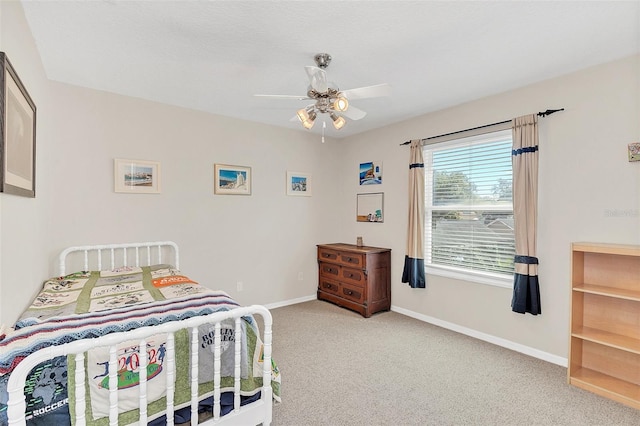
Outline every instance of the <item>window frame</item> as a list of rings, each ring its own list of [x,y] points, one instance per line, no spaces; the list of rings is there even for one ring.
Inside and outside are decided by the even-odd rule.
[[[432,178],[432,166],[433,150],[440,150],[472,143],[490,143],[492,139],[496,140],[506,137],[512,138],[510,122],[479,131],[446,135],[446,138],[438,138],[423,145],[423,157],[425,168],[425,198],[424,203],[425,213],[425,239],[424,250],[425,272],[427,274],[468,281],[475,283],[484,284],[506,288],[513,288],[513,273],[510,274],[468,269],[454,266],[435,264],[431,263],[433,212],[441,209],[434,209],[433,200],[433,182],[429,182]],[[473,205],[471,209],[477,210],[510,211],[513,215],[513,199],[510,205]],[[469,205],[448,205],[447,210],[459,208],[470,209]]]

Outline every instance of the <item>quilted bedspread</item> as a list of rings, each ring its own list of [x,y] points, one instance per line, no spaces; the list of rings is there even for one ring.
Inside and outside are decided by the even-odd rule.
[[[0,376],[9,373],[22,358],[39,349],[80,339],[93,338],[114,332],[128,331],[139,327],[158,324],[235,308],[239,305],[224,292],[211,290],[194,282],[168,265],[158,265],[151,267],[134,268],[126,267],[111,271],[80,272],[46,281],[32,304],[23,314],[15,325],[15,331],[8,333],[0,343]]]
[[[223,310],[233,309],[240,306],[224,292],[211,290],[191,280],[169,265],[156,265],[149,267],[125,267],[110,271],[85,271],[47,280],[32,304],[23,314],[10,332],[0,340],[0,376],[9,374],[22,359],[41,348],[63,344],[74,340],[92,338],[115,332],[125,332],[136,328],[210,314]],[[242,343],[243,349],[241,372],[243,394],[248,395],[258,391],[261,385],[262,359],[262,345],[255,320],[251,317],[245,317],[243,323]],[[85,361],[90,380],[86,387],[94,405],[85,407],[96,419],[102,417],[102,408],[98,406],[100,392],[108,383],[108,353],[93,349]],[[230,319],[227,325],[223,321],[223,353],[222,388],[233,383],[232,373],[233,367],[233,350],[226,351],[234,337],[234,322]],[[147,351],[150,357],[150,365],[156,369],[149,372],[151,381],[156,370],[161,370],[167,336],[160,335],[149,340]],[[135,349],[132,343],[119,346],[119,376],[124,382],[133,376]],[[213,366],[211,356],[200,356],[201,395],[209,395],[212,390]],[[176,333],[176,357],[187,359],[188,334],[184,331]],[[200,351],[211,352],[212,331],[203,325],[200,329]],[[274,396],[279,401],[279,370],[272,364]],[[74,359],[69,356],[69,400],[73,401],[73,377]],[[184,376],[184,400],[188,401],[188,378]],[[180,403],[181,383],[177,382],[176,403]],[[158,381],[156,388],[165,390],[167,386]],[[188,376],[188,362],[184,363],[184,375]],[[164,393],[157,396],[161,407]],[[129,384],[119,382],[120,391]],[[230,360],[225,368],[225,357]],[[70,405],[72,414],[76,407]],[[211,365],[202,365],[208,361]],[[104,403],[108,409],[108,400]]]

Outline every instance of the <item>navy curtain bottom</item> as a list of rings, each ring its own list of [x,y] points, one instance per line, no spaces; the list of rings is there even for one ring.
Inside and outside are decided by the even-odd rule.
[[[402,276],[402,283],[409,283],[410,288],[425,288],[425,278],[424,259],[411,258],[406,254],[405,259],[404,268]]]
[[[541,310],[539,284],[538,276],[531,276],[520,274],[514,274],[514,286],[512,302],[512,311],[519,313],[529,313],[535,315],[541,314]]]

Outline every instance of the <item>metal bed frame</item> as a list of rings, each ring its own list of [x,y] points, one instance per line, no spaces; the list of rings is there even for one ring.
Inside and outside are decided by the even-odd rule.
[[[167,388],[166,425],[174,425],[174,405],[175,351],[174,332],[187,328],[191,336],[190,354],[191,368],[191,425],[269,425],[272,420],[271,356],[272,350],[272,316],[264,306],[253,305],[184,320],[139,328],[125,333],[115,333],[92,339],[80,340],[39,350],[22,360],[11,374],[7,386],[9,395],[8,406],[9,425],[26,425],[24,388],[26,378],[32,369],[40,363],[62,355],[75,355],[76,366],[75,377],[75,407],[84,407],[86,402],[84,360],[87,351],[96,347],[109,347],[109,390],[110,407],[109,426],[118,426],[118,409],[117,362],[116,355],[117,345],[125,341],[139,340],[140,375],[139,396],[139,425],[146,425],[148,421],[147,406],[147,359],[145,339],[160,333],[167,333]],[[241,333],[241,317],[250,315],[260,315],[263,320],[263,383],[260,400],[240,406],[241,339],[235,338],[234,393],[234,409],[225,416],[220,416],[221,322],[230,318],[234,320],[236,333]],[[179,250],[176,243],[169,241],[78,246],[64,249],[59,256],[59,274],[64,277],[69,257],[81,253],[84,258],[84,270],[101,270],[105,256],[110,269],[122,266],[145,266],[162,263],[163,256],[168,252],[172,255],[172,265],[179,269]],[[214,327],[214,404],[212,417],[198,424],[198,406],[200,398],[198,394],[198,326],[208,323]],[[76,410],[75,423],[80,426],[90,424],[92,420],[87,418],[83,410]]]

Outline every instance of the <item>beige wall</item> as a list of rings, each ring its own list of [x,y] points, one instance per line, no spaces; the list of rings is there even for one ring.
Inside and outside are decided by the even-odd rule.
[[[626,144],[639,141],[640,57],[629,58],[431,114],[343,140],[320,143],[319,138],[302,131],[291,131],[47,81],[19,2],[0,2],[0,47],[11,59],[38,106],[38,155],[36,200],[0,194],[0,320],[9,324],[28,303],[43,279],[55,273],[56,253],[67,245],[163,239],[175,240],[182,248],[182,270],[203,284],[228,291],[242,303],[275,304],[315,297],[316,277],[315,244],[340,241],[355,242],[356,236],[363,236],[365,244],[392,247],[392,299],[393,309],[522,350],[558,363],[567,355],[569,243],[577,240],[640,243],[640,163],[627,163]],[[427,290],[412,290],[400,282],[405,247],[408,149],[398,145],[406,140],[445,133],[560,106],[567,110],[541,120],[539,249],[543,315],[536,317],[510,312],[511,289],[429,276]],[[154,196],[113,193],[113,158],[147,159],[162,162],[162,193]],[[252,166],[254,180],[252,196],[219,196],[211,194],[214,162]],[[385,192],[385,223],[379,224],[357,223],[354,218],[357,192]],[[286,197],[284,186],[286,170],[313,173],[313,197]],[[369,161],[383,161],[384,184],[363,190],[358,185],[357,165]],[[236,292],[237,280],[244,282],[244,292]]]
[[[627,144],[640,139],[640,56],[635,56],[427,115],[350,138],[340,156],[346,187],[339,196],[338,205],[346,206],[341,213],[344,238],[350,241],[362,234],[366,243],[392,247],[392,302],[394,309],[492,341],[559,363],[567,356],[569,311],[570,243],[574,241],[592,241],[640,244],[640,162],[630,163],[627,158]],[[511,289],[473,283],[435,276],[427,276],[427,290],[411,289],[400,280],[404,260],[409,149],[398,145],[407,140],[432,136],[500,121],[524,114],[562,107],[566,110],[540,120],[540,156],[538,253],[540,269],[542,316],[514,314],[510,311]],[[365,160],[383,160],[384,179],[379,189],[385,192],[385,224],[357,224],[350,220],[353,211],[348,207],[360,189],[355,176],[356,163]]]
[[[27,298],[33,296],[33,290],[42,280],[42,276],[47,273],[48,253],[44,238],[43,220],[45,216],[41,213],[48,208],[45,199],[37,191],[37,198],[33,199],[4,194],[0,194],[0,321],[7,324],[14,320],[17,307],[25,305]],[[0,50],[6,53],[32,98],[38,107],[45,96],[47,83],[34,42],[25,20],[21,4],[16,1],[0,1]],[[38,125],[37,134],[38,142],[37,159],[41,160],[49,142],[47,133]],[[36,168],[36,185],[45,179]]]
[[[199,112],[71,86],[46,80],[19,2],[0,2],[2,13],[2,49],[8,53],[38,107],[37,198],[31,199],[2,194],[0,247],[2,251],[0,291],[1,321],[10,324],[28,304],[45,278],[56,274],[57,252],[69,245],[150,240],[175,240],[182,248],[181,267],[191,276],[206,285],[227,291],[242,304],[273,303],[312,297],[315,293],[317,267],[314,244],[325,238],[339,240],[330,208],[338,176],[331,164],[338,151],[336,142],[328,137],[323,145],[318,137],[303,130],[293,131],[216,116]],[[162,193],[137,195],[113,193],[113,158],[147,159],[161,162]],[[213,163],[251,166],[253,176],[253,193],[250,197],[213,195]],[[313,174],[313,197],[291,197],[284,195],[287,170]],[[237,281],[243,281],[243,292],[236,292]]]

